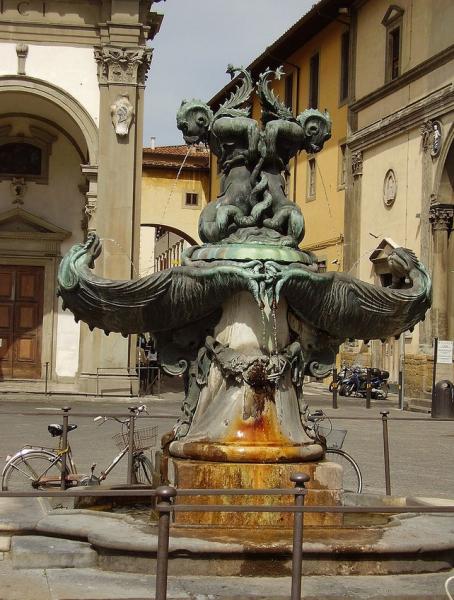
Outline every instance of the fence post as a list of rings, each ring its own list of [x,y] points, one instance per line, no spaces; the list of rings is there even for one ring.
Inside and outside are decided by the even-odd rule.
[[[156,507],[159,513],[158,530],[158,541],[157,554],[155,592],[155,600],[167,600],[167,585],[168,563],[169,537],[170,515],[170,507],[172,503],[172,499],[177,495],[176,489],[170,486],[161,486],[156,489],[157,502]]]
[[[437,370],[437,366],[438,344],[438,337],[434,338],[433,360],[432,386],[432,391],[431,396],[432,404],[433,406],[434,398],[434,394],[436,382]]]
[[[127,479],[127,484],[132,486],[135,482],[136,484],[135,475],[133,472],[134,441],[135,419],[137,407],[129,407],[130,414],[129,421],[129,432],[128,443],[129,447],[128,454]]]
[[[389,447],[388,430],[388,417],[389,411],[381,411],[382,418],[383,436],[384,460],[385,473],[385,477],[386,495],[391,495],[390,467]]]
[[[62,461],[61,481],[60,486],[61,490],[66,490],[66,475],[67,459],[68,437],[68,422],[69,416],[68,414],[71,409],[70,407],[62,407],[63,414],[62,425],[62,434],[61,443],[63,452],[61,457]]]
[[[45,395],[48,395],[48,383],[49,367],[49,363],[48,360],[45,364]]]
[[[398,395],[399,409],[402,410],[404,409],[404,374],[402,370],[399,370],[398,381]]]
[[[332,371],[332,406],[333,410],[338,408],[337,398],[338,400],[338,388],[337,373],[337,369],[335,366]]]
[[[302,559],[303,557],[303,523],[304,515],[302,511],[294,512],[293,539],[292,572],[291,591],[291,600],[301,600]],[[305,473],[295,473],[290,476],[291,481],[295,483],[295,487],[297,491],[295,495],[295,506],[300,507],[304,506],[304,499],[307,492],[305,485],[311,478]]]
[[[372,389],[371,382],[371,369],[367,367],[366,372],[366,409],[370,409],[371,407],[371,387]]]

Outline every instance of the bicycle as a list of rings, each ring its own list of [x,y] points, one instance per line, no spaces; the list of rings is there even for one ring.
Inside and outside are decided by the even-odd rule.
[[[108,417],[98,416],[93,419],[99,426],[110,420],[115,420],[121,424],[121,432],[112,436],[120,451],[104,471],[97,477],[94,473],[96,462],[91,467],[91,475],[78,473],[69,441],[66,448],[62,447],[63,426],[59,424],[48,424],[48,431],[52,437],[59,437],[59,443],[58,448],[26,445],[13,455],[7,458],[6,464],[2,472],[2,491],[24,491],[30,487],[37,490],[56,489],[60,488],[62,479],[63,465],[62,457],[66,454],[66,466],[64,474],[65,487],[98,485],[107,478],[109,474],[129,451],[129,419],[122,419],[115,417]],[[132,466],[134,479],[136,483],[152,485],[154,469],[151,460],[144,454],[144,450],[155,446],[157,435],[157,425],[134,430],[134,445]],[[147,411],[144,404],[133,410],[136,416]],[[69,424],[68,429],[68,434],[77,428],[77,424]]]
[[[345,492],[361,493],[363,486],[362,474],[359,466],[350,454],[341,449],[346,436],[347,430],[334,429],[328,416],[320,409],[313,413],[309,413],[307,404],[304,413],[306,422],[304,427],[309,436],[325,448],[325,458],[342,466],[343,470],[343,488]],[[324,427],[319,424],[326,420],[330,426]]]

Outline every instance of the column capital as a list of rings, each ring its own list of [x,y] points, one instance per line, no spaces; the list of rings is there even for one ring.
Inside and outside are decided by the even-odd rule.
[[[150,66],[152,55],[152,49],[144,47],[118,47],[110,45],[94,46],[94,53],[95,59],[98,65],[98,79],[100,84],[109,84],[144,85],[147,77],[147,73]]]
[[[432,226],[433,231],[437,231],[443,230],[448,231],[452,229],[454,213],[454,205],[439,203],[441,204],[435,204],[430,207],[429,214],[429,220]]]

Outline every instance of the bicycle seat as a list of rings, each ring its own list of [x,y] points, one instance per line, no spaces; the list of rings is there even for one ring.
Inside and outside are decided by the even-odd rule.
[[[48,430],[51,436],[54,437],[58,437],[62,436],[63,430],[63,426],[60,424],[49,424],[48,426]],[[76,429],[78,425],[74,424],[69,424],[68,427],[68,432],[69,432]]]

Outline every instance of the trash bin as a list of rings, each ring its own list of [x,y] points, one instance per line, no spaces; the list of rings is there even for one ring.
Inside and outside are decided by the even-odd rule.
[[[454,384],[448,380],[442,380],[436,383],[432,400],[432,407],[431,414],[432,418],[454,419]]]

